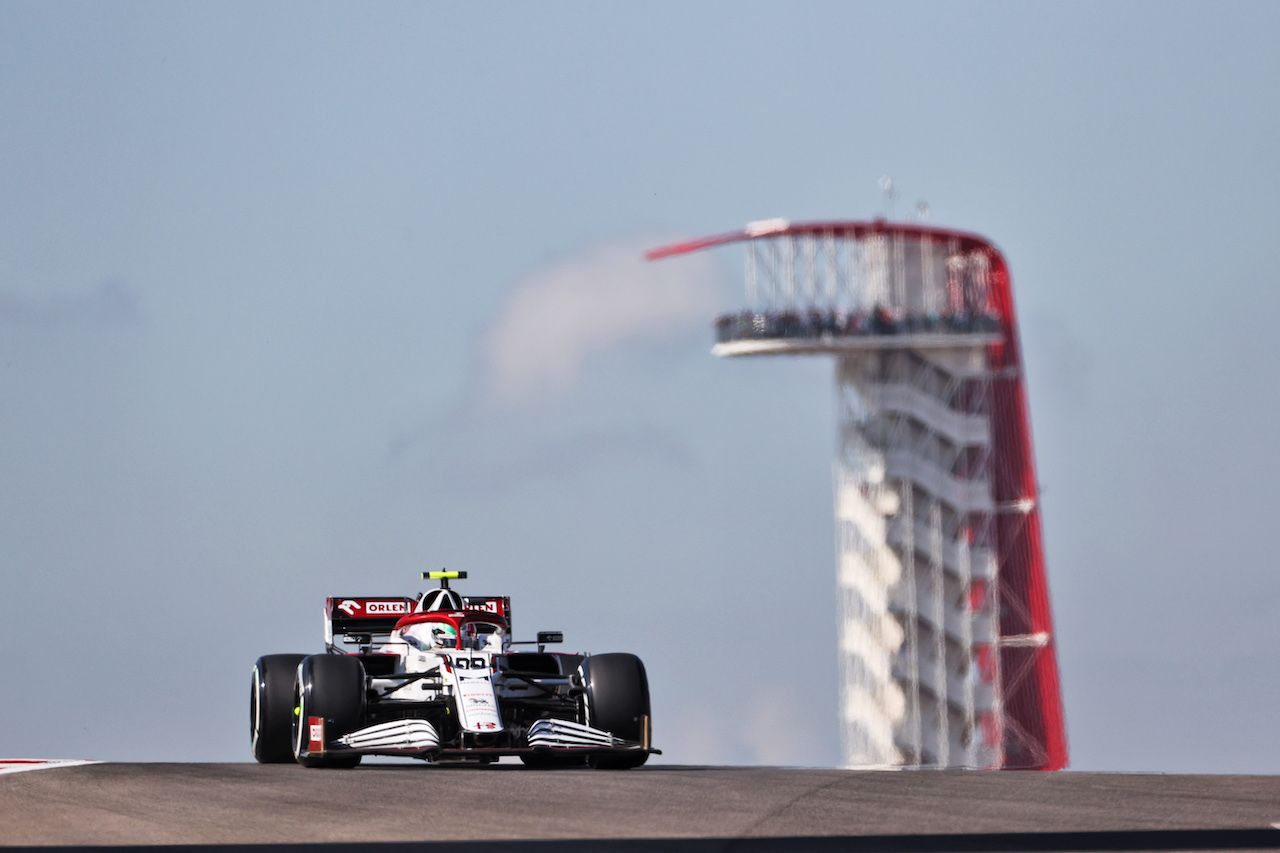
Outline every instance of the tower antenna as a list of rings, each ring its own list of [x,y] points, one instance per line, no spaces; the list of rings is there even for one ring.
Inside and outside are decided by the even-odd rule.
[[[884,215],[886,219],[892,220],[897,193],[893,179],[888,174],[881,176],[878,182],[884,201]]]

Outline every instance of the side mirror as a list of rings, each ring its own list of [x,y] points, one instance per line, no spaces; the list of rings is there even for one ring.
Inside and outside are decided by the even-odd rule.
[[[537,632],[537,642],[539,645],[550,644],[556,644],[563,643],[563,633],[556,631]]]

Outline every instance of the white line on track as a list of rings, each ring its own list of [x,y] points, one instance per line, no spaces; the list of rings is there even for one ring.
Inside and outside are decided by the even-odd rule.
[[[0,759],[0,775],[11,773],[91,764],[100,762],[93,760],[46,759]]]

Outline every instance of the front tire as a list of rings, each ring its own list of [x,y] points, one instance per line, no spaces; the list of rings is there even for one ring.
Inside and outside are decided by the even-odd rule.
[[[537,752],[530,754],[520,754],[520,759],[524,766],[533,769],[548,769],[574,767],[583,767],[586,763],[586,759],[578,754],[563,755],[552,752]]]
[[[250,719],[251,727],[251,750],[258,763],[281,763],[293,760],[292,745],[292,690],[297,668],[306,655],[300,654],[276,654],[259,657],[252,670]]]
[[[584,688],[585,723],[594,728],[609,732],[617,737],[638,742],[644,742],[646,720],[650,715],[650,702],[645,668],[639,658],[632,654],[616,653],[590,656],[583,661],[580,669]],[[643,765],[648,757],[647,751],[617,755],[595,755],[588,760],[591,767],[599,769],[626,769]]]
[[[353,767],[359,764],[361,756],[341,753],[311,752],[309,718],[322,718],[326,744],[359,728],[363,721],[365,709],[365,672],[359,658],[341,655],[312,655],[303,659],[298,667],[293,689],[292,749],[294,758],[306,767]]]

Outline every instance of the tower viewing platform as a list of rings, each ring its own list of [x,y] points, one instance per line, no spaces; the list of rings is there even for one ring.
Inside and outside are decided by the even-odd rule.
[[[839,429],[834,475],[839,615],[841,744],[845,766],[1059,769],[1067,764],[1067,748],[1045,568],[1030,425],[1010,279],[1003,255],[982,237],[961,232],[886,221],[798,223],[774,219],[749,224],[742,230],[654,249],[650,261],[737,242],[745,245],[745,308],[715,318],[717,356],[828,355],[835,357]]]

